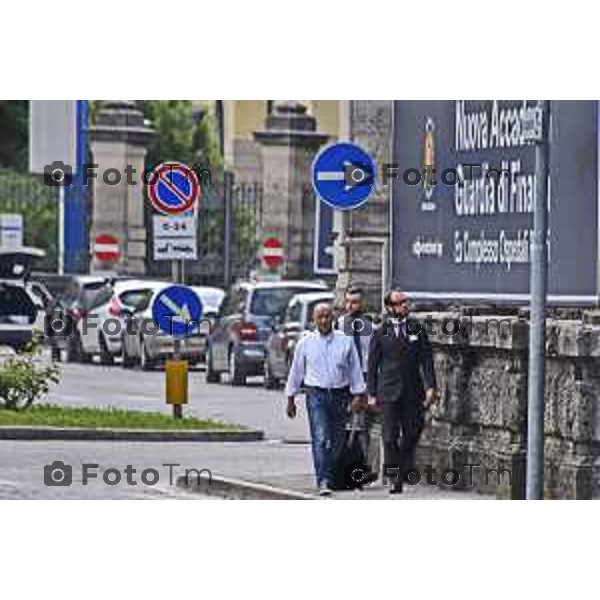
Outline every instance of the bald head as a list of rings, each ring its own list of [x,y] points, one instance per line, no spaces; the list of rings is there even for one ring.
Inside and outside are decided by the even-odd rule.
[[[326,303],[318,303],[313,310],[313,320],[321,334],[327,334],[331,332],[333,320],[333,309],[331,305]]]

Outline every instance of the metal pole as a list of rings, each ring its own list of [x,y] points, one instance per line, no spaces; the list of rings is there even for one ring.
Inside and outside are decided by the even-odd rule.
[[[64,275],[65,245],[65,187],[61,185],[58,188],[59,197],[58,216],[58,275]]]
[[[233,173],[226,171],[224,174],[224,288],[228,289],[231,282],[231,253],[232,231],[232,205],[233,183]]]
[[[549,140],[550,101],[541,101],[542,117],[542,136],[536,147],[536,184],[534,200],[534,228],[531,246],[531,264],[530,287],[531,291],[530,310],[529,363],[528,388],[528,420],[526,495],[527,500],[543,499],[544,491],[544,426],[546,325],[545,317],[546,307],[548,265],[547,254],[548,202]]]
[[[184,260],[172,260],[172,274],[174,282],[180,284],[183,282],[183,268]],[[176,362],[181,360],[181,337],[173,335],[173,358]],[[173,404],[173,419],[181,419],[183,415],[181,404]]]

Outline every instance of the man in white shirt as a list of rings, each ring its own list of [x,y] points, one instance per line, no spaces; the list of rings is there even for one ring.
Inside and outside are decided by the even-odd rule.
[[[297,412],[295,397],[302,389],[306,392],[306,402],[311,434],[313,458],[318,489],[321,495],[329,495],[332,481],[332,461],[344,440],[345,425],[351,398],[364,395],[366,388],[361,366],[353,339],[341,332],[333,330],[333,311],[330,305],[322,303],[317,305],[313,312],[313,320],[318,328],[300,339],[296,348],[286,387],[287,405],[287,416],[294,418]]]

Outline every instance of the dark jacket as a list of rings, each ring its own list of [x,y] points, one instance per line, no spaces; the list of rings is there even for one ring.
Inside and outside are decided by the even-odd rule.
[[[402,402],[411,403],[424,401],[425,389],[437,387],[431,347],[424,328],[417,334],[413,336],[407,333],[403,326],[400,337],[396,336],[394,328],[384,323],[371,338],[370,342],[367,381],[369,395],[379,397],[382,402]]]

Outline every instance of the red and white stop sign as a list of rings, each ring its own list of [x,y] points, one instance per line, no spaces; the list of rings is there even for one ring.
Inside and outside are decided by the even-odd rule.
[[[281,242],[275,237],[264,240],[262,248],[262,258],[265,264],[269,268],[274,269],[278,267],[282,264],[284,257],[283,248]]]
[[[110,262],[118,260],[120,253],[118,239],[114,236],[107,234],[102,234],[95,237],[94,250],[95,258],[100,261]]]

